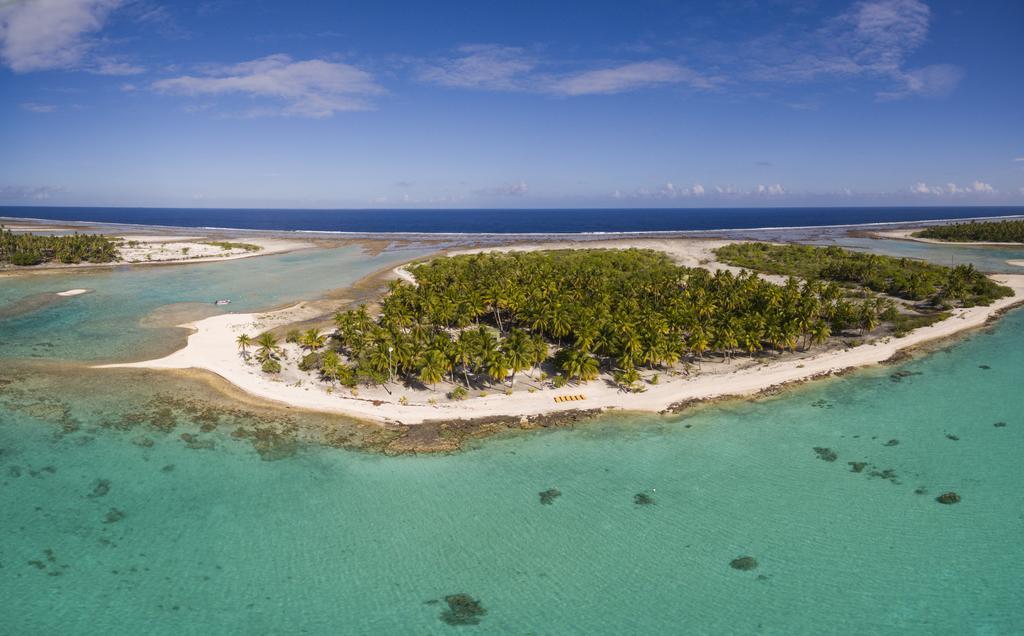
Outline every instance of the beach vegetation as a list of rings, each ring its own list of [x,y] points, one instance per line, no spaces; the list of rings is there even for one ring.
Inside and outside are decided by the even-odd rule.
[[[30,266],[54,261],[66,264],[116,262],[119,258],[118,249],[119,241],[111,237],[98,234],[75,234],[59,236],[11,232],[0,225],[0,264],[7,263],[18,266]]]
[[[314,351],[303,356],[298,363],[298,367],[300,371],[311,372],[309,371],[319,370],[321,366],[321,358],[320,354]]]
[[[254,341],[252,337],[245,333],[243,333],[236,338],[236,342],[240,351],[241,351],[244,357],[248,358],[248,348],[254,346]]]
[[[1024,243],[1024,219],[992,221],[979,222],[975,221],[945,225],[930,226],[912,234],[914,237],[953,242],[984,242],[1007,243]]]
[[[281,350],[276,337],[271,332],[265,332],[257,338],[256,343],[258,347],[257,352],[257,360],[265,364],[268,360],[275,359],[279,356]]]
[[[225,251],[240,249],[249,252],[254,252],[262,250],[262,247],[258,245],[247,243],[223,241],[206,241],[205,244],[218,247]]]
[[[912,301],[930,301],[937,306],[958,303],[962,306],[987,305],[997,299],[1012,295],[1012,290],[993,281],[969,264],[948,267],[917,260],[844,250],[836,246],[820,247],[793,244],[783,245],[764,243],[733,243],[715,250],[718,258],[728,264],[767,273],[798,277],[813,283],[838,283]]]
[[[281,365],[279,361],[272,358],[268,358],[262,362],[261,368],[264,373],[277,374],[281,372]]]
[[[296,338],[296,342],[309,351],[314,352],[322,348],[326,345],[327,337],[318,328],[310,328]]]

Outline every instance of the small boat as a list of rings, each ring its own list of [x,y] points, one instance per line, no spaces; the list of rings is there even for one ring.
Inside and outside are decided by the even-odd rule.
[[[231,303],[231,299],[219,299],[214,302],[214,304],[218,306],[223,305],[227,305]]]

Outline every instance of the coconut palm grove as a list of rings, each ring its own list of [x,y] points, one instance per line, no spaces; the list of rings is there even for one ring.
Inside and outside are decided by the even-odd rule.
[[[396,382],[431,388],[446,378],[455,386],[447,397],[462,400],[471,389],[506,384],[510,391],[521,374],[559,386],[593,380],[605,372],[624,389],[639,390],[640,368],[698,370],[708,355],[727,362],[738,354],[754,357],[824,345],[832,340],[862,338],[874,332],[898,335],[949,316],[945,309],[959,305],[986,304],[1010,292],[969,267],[951,268],[838,249],[750,244],[731,244],[719,252],[723,260],[753,267],[737,273],[678,266],[665,253],[643,249],[593,249],[490,253],[435,258],[408,268],[417,284],[394,280],[378,306],[353,308],[335,315],[335,330],[328,341],[318,329],[291,333],[288,339],[309,350],[298,366],[331,383],[385,385]],[[244,333],[238,340],[240,348],[257,345],[263,372],[279,373],[277,338],[266,332],[255,340]],[[789,274],[783,285],[770,282],[752,270]]]
[[[98,263],[114,262],[118,260],[118,242],[110,237],[99,234],[73,234],[58,236],[28,233],[15,233],[0,226],[0,264],[10,264],[18,266],[31,266],[53,261],[65,264],[75,264],[83,262]]]

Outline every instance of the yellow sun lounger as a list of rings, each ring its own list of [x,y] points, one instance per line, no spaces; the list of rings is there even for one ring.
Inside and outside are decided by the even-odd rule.
[[[556,403],[559,402],[576,401],[585,400],[587,396],[581,395],[564,395],[562,396],[556,396],[553,398]]]

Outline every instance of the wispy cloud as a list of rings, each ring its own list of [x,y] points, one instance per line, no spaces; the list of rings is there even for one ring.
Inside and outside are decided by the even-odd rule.
[[[33,200],[33,201],[49,199],[54,194],[65,192],[64,188],[55,186],[0,186],[0,200],[17,201]]]
[[[690,69],[668,60],[653,61],[624,64],[607,68],[586,71],[553,79],[549,86],[550,92],[569,96],[595,94],[612,94],[662,85],[679,84],[684,83],[694,88],[705,89],[713,88],[717,82]]]
[[[289,55],[277,54],[239,64],[205,67],[201,73],[156,81],[151,86],[159,92],[191,96],[237,94],[253,98],[267,98],[280,102],[285,102],[283,106],[269,107],[262,105],[246,113],[254,116],[275,115],[325,118],[341,111],[365,110],[372,106],[366,98],[385,92],[369,73],[348,64],[317,59],[295,61]]]
[[[591,69],[571,71],[555,70],[555,64],[524,48],[478,44],[460,47],[453,56],[439,59],[420,65],[418,78],[423,81],[449,87],[488,90],[533,92],[564,96],[571,96],[619,93],[662,85],[685,84],[698,89],[712,88],[720,82],[719,78],[707,77],[672,60],[654,60],[601,65]]]
[[[53,69],[79,68],[95,44],[90,36],[102,28],[110,12],[121,4],[123,0],[29,0],[20,2],[7,2],[0,6],[0,56],[5,64],[17,73]]]
[[[526,195],[529,189],[528,184],[524,181],[520,181],[514,183],[484,188],[475,191],[474,194],[485,196],[493,196],[516,197]]]
[[[941,97],[952,91],[964,75],[963,69],[949,64],[938,64],[917,68],[908,68],[907,58],[926,41],[931,17],[930,8],[920,0],[861,0],[845,11],[807,32],[776,33],[758,38],[741,47],[747,54],[750,67],[740,73],[748,80],[763,82],[810,82],[818,79],[864,77],[888,82],[892,86],[878,91],[877,96],[884,100],[901,99],[912,96]]]
[[[936,64],[904,73],[898,79],[902,80],[903,86],[887,91],[878,91],[877,96],[883,100],[889,100],[902,99],[913,96],[932,97],[943,97],[951,93],[957,86],[964,75],[964,71],[959,67],[947,64]]]
[[[99,75],[118,76],[124,76],[141,74],[146,71],[145,67],[118,60],[113,58],[98,58],[92,67],[86,68],[88,72]]]
[[[530,74],[537,68],[538,60],[523,48],[501,46],[486,44],[474,44],[458,47],[456,55],[422,65],[418,74],[420,80],[449,87],[494,90],[528,90],[530,86]]]
[[[33,102],[24,102],[19,105],[24,110],[36,113],[51,113],[57,111],[57,106],[52,104]]]

